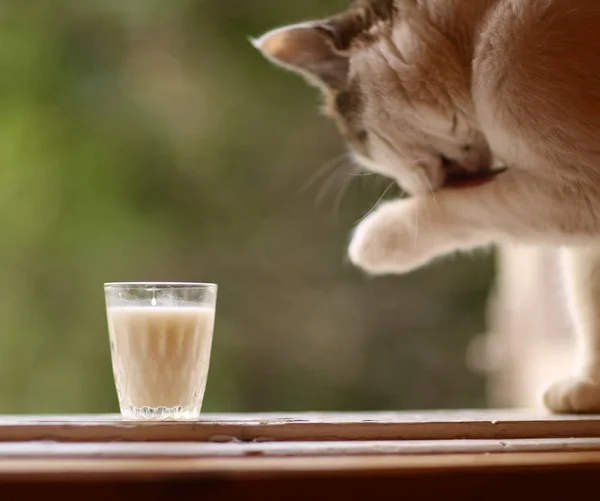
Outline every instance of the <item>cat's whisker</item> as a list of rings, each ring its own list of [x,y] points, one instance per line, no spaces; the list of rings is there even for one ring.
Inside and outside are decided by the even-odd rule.
[[[346,165],[342,163],[337,165],[335,169],[333,169],[323,183],[317,194],[315,201],[315,206],[319,207],[326,197],[328,193],[332,190],[341,176],[345,178],[345,174],[342,170]]]
[[[418,243],[419,229],[419,216],[418,211],[415,211],[414,222],[414,231],[413,248],[416,248]],[[417,179],[417,181],[422,182],[424,177],[427,176],[421,171],[413,171],[412,173]],[[430,224],[431,226],[431,219]]]
[[[313,173],[309,177],[307,181],[299,188],[299,192],[302,193],[306,192],[309,189],[320,179],[324,178],[326,176],[332,171],[336,170],[340,165],[348,159],[349,153],[343,153],[326,162],[321,166]]]
[[[371,188],[372,188],[370,193],[374,195],[377,194],[381,193],[384,189],[388,188],[390,182],[389,178],[383,176],[377,175],[374,179],[374,183],[371,183]]]
[[[431,195],[434,200],[435,205],[437,206],[437,198],[435,192],[435,191],[432,186],[431,181],[428,175],[424,173],[422,173],[422,176],[427,184]]]
[[[344,196],[347,194],[353,181],[358,178],[363,178],[375,176],[380,177],[376,172],[360,171],[357,170],[353,172],[349,172],[345,173],[345,176],[340,188],[335,198],[333,210],[334,218],[337,222]],[[345,164],[341,164],[338,168],[345,166]],[[348,161],[350,158],[348,155]]]
[[[366,177],[379,175],[375,172],[350,172],[352,173],[347,174],[352,177]]]
[[[426,172],[421,169],[417,170],[415,169],[412,173],[416,174],[419,180],[423,181],[427,184],[429,191],[433,198],[436,205],[437,205],[437,199],[429,177]],[[417,159],[410,163],[412,167],[425,163],[426,159]]]
[[[437,199],[435,193],[435,191],[432,186],[429,177],[425,174],[423,172],[423,176],[429,188],[430,193],[434,201],[435,206],[437,207]],[[429,212],[430,211],[426,211],[427,217],[429,224],[430,229],[433,229],[433,226],[431,216]]]
[[[395,181],[391,181],[386,188],[375,204],[373,206],[366,214],[354,223],[355,225],[361,222],[374,212],[374,211],[379,205],[391,188],[395,185]]]
[[[329,192],[333,185],[337,171],[334,171],[328,175],[321,184],[315,197],[314,206],[316,208],[320,207],[328,192]]]
[[[341,187],[336,196],[334,202],[334,219],[337,221],[344,196],[346,195],[352,183],[356,177],[354,176],[346,176]]]

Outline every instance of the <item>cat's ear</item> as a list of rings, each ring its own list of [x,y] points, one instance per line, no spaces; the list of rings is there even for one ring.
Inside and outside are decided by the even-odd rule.
[[[283,27],[269,32],[253,42],[254,46],[262,52],[269,60],[282,67],[302,75],[312,83],[317,85],[339,90],[345,87],[349,69],[349,58],[343,51],[336,47],[336,38],[334,33],[326,23],[314,22]]]

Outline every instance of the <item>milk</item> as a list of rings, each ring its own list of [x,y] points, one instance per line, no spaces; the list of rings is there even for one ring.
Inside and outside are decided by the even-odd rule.
[[[118,395],[123,414],[139,417],[141,411],[156,417],[156,413],[163,413],[165,418],[172,412],[188,414],[192,418],[198,416],[202,404],[209,364],[215,313],[214,308],[194,306],[120,306],[107,308],[107,313],[115,381]]]

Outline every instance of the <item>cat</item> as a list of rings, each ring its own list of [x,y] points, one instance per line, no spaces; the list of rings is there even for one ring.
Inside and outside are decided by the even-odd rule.
[[[325,114],[333,118],[359,164],[394,180],[410,196],[383,203],[354,229],[348,252],[351,262],[373,275],[406,273],[450,253],[500,243],[563,247],[570,306],[578,334],[578,360],[572,377],[551,384],[542,396],[546,407],[555,413],[600,413],[600,3],[596,0],[353,0],[347,11],[329,18],[284,27],[268,32],[253,43],[273,63],[300,74],[323,91]]]

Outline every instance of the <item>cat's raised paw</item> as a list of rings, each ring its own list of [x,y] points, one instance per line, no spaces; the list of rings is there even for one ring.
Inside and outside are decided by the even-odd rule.
[[[548,388],[544,394],[543,399],[545,406],[551,411],[555,413],[600,413],[600,382],[596,382],[582,377],[573,377],[557,381]]]
[[[415,204],[412,200],[400,200],[384,204],[359,224],[355,231],[348,253],[352,263],[371,274],[402,273],[416,268],[426,263],[435,251],[435,241],[430,232],[430,226],[421,224],[419,220],[420,215]]]

